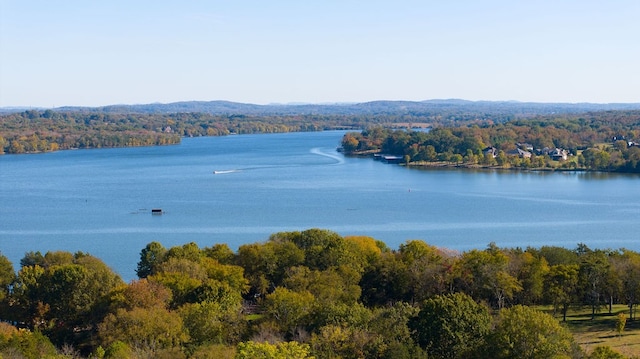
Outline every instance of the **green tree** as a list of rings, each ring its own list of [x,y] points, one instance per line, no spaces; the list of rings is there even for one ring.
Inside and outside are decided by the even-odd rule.
[[[526,359],[551,358],[563,355],[570,356],[577,351],[577,346],[570,332],[559,324],[552,316],[529,307],[518,305],[500,311],[495,328],[488,340],[488,351],[493,358],[519,358]]]
[[[474,154],[474,153],[473,149],[469,148],[467,148],[464,158],[464,161],[470,164],[476,164],[477,162],[477,158]]]
[[[618,334],[618,336],[621,336],[625,328],[627,318],[626,318],[625,314],[621,313],[620,312],[617,316],[616,325],[616,331]]]
[[[274,322],[281,332],[292,336],[294,332],[298,327],[305,327],[309,322],[309,316],[313,308],[315,299],[311,293],[307,292],[297,292],[281,287],[277,287],[274,292],[265,297],[263,305],[265,315]]]
[[[426,161],[431,162],[435,162],[437,159],[437,155],[438,155],[434,146],[432,145],[428,145],[424,147],[424,153],[422,156]]]
[[[409,269],[398,253],[390,252],[385,252],[364,271],[360,283],[362,294],[362,301],[369,306],[377,306],[398,301],[410,301],[412,294],[411,289],[413,286]]]
[[[622,295],[629,309],[629,320],[634,320],[634,315],[633,307],[638,305],[640,302],[640,254],[626,250],[623,250],[622,254],[613,258],[612,265],[612,269],[617,275],[620,281]]]
[[[357,266],[360,263],[354,263],[351,261],[354,257],[351,251],[352,247],[343,237],[336,233],[331,231],[314,228],[300,232],[288,232],[278,233],[271,236],[270,240],[274,241],[283,240],[287,240],[292,242],[304,252],[304,260],[303,264],[311,269],[324,270],[333,266],[348,265],[352,263]]]
[[[7,309],[8,319],[12,321],[26,323],[31,329],[38,328],[40,329],[47,324],[48,320],[45,316],[49,310],[48,304],[44,303],[43,290],[44,290],[41,279],[44,275],[45,269],[37,265],[33,266],[22,267],[18,272],[16,280],[13,284],[9,307]]]
[[[211,247],[205,247],[202,251],[205,256],[216,260],[222,264],[232,264],[235,257],[235,255],[232,251],[227,244],[216,244]]]
[[[240,313],[240,308],[225,308],[220,303],[206,301],[201,303],[193,303],[182,306],[178,311],[191,340],[190,344],[197,347],[206,344],[232,344],[238,342],[245,328],[246,324]]]
[[[346,266],[334,267],[323,271],[313,270],[303,266],[298,266],[290,269],[288,277],[284,280],[283,285],[287,288],[297,292],[308,291],[319,301],[323,303],[338,302],[353,304],[360,298],[361,293],[361,289],[358,284],[360,280],[360,275],[351,268]]]
[[[506,166],[508,163],[508,158],[505,153],[504,151],[500,150],[495,158],[496,163],[500,166]]]
[[[251,293],[259,295],[264,295],[270,290],[281,285],[286,273],[289,268],[303,264],[305,256],[305,252],[295,244],[285,238],[281,238],[277,236],[271,236],[270,240],[263,244],[254,243],[240,246],[236,258],[236,264],[242,267],[251,287]]]
[[[19,330],[6,322],[0,322],[0,357],[13,358],[18,358],[37,359],[58,358],[56,349],[49,339],[41,333],[37,331],[33,332],[28,330]]]
[[[309,330],[316,331],[325,326],[330,325],[366,329],[372,319],[373,314],[370,309],[359,303],[351,304],[336,302],[324,303],[320,301],[316,301],[310,314],[310,323]]]
[[[528,251],[536,251],[538,256],[544,258],[550,266],[561,264],[579,264],[579,259],[576,251],[571,250],[563,247],[553,246],[543,246],[536,250],[529,248]]]
[[[14,271],[13,265],[6,256],[4,256],[0,251],[0,303],[2,303],[6,297],[9,293],[9,289],[10,284],[15,280],[16,275]],[[0,315],[4,315],[3,310],[0,310]],[[0,305],[4,308],[4,304],[1,304]]]
[[[173,258],[180,259],[184,259],[196,263],[200,262],[200,259],[203,253],[195,242],[191,242],[180,246],[176,246],[172,247],[166,252],[164,260],[167,260]]]
[[[452,154],[449,158],[449,162],[451,162],[457,164],[461,163],[463,160],[463,156],[459,154]]]
[[[204,257],[200,259],[200,264],[206,272],[207,278],[228,284],[231,289],[243,294],[247,293],[249,289],[249,284],[247,280],[244,276],[244,269],[240,266],[228,264],[223,264],[216,260],[208,257]]]
[[[206,278],[195,278],[186,273],[185,272],[174,272],[161,272],[147,278],[151,281],[160,283],[171,291],[171,302],[170,307],[174,309],[177,308],[186,303],[194,301],[196,297],[195,293],[198,288],[202,286]]]
[[[428,354],[430,358],[465,358],[471,355],[483,345],[485,338],[489,333],[491,324],[491,317],[487,308],[477,303],[469,296],[462,293],[454,293],[456,294],[440,295],[425,301],[416,317],[410,323],[410,327],[414,332],[414,339]]]
[[[566,315],[570,305],[576,302],[578,298],[579,272],[579,265],[561,264],[557,265],[551,266],[545,280],[546,290],[546,295],[548,299],[554,306],[554,313],[561,309],[563,321],[566,321]]]
[[[492,243],[485,251],[473,250],[464,253],[459,260],[454,263],[454,284],[461,290],[467,293],[477,300],[486,300],[492,302],[496,307],[501,308],[505,306],[506,300],[512,299],[514,294],[522,290],[521,283],[513,276],[509,272],[509,257]]]
[[[184,328],[181,317],[177,313],[171,312],[163,308],[153,308],[135,308],[129,311],[123,309],[119,309],[114,313],[107,315],[104,320],[99,326],[99,334],[103,345],[108,346],[117,341],[124,342],[132,348],[153,353],[163,349],[174,348],[178,348],[189,340],[189,336]]]
[[[45,269],[38,265],[22,267],[13,286],[11,310],[16,321],[27,323],[33,328],[44,330],[54,342],[60,344],[64,343],[73,344],[78,340],[82,340],[82,335],[89,335],[94,328],[95,324],[101,321],[107,310],[108,299],[111,291],[123,282],[120,277],[116,274],[98,258],[79,252],[71,256],[72,263],[68,263],[69,256],[57,252],[52,255],[47,254],[43,257],[49,260],[53,258],[65,258],[61,261],[53,260],[48,263],[56,263]]]
[[[317,333],[313,333],[310,341],[312,352],[318,359],[341,358],[349,359],[366,358],[380,358],[384,353],[384,347],[381,336],[367,331],[361,328],[333,325],[328,325],[320,329]]]
[[[595,319],[595,314],[600,308],[604,293],[608,284],[607,280],[609,277],[610,265],[607,253],[601,250],[590,250],[586,248],[585,252],[580,255],[581,262],[580,265],[580,285],[584,292],[583,295],[584,300],[591,308],[591,314],[592,320]]]
[[[125,343],[121,341],[115,341],[107,347],[104,353],[104,359],[128,359],[132,357],[133,353],[131,347]]]
[[[517,279],[522,285],[523,290],[517,294],[519,303],[527,305],[536,304],[541,300],[545,292],[544,281],[549,271],[549,267],[546,260],[541,257],[537,257],[528,251],[526,251],[516,256],[516,259],[510,262],[516,262],[515,269]]]
[[[314,357],[310,355],[310,350],[309,345],[296,342],[283,342],[275,344],[265,343],[250,342],[242,342],[238,344],[237,351],[235,359],[253,359],[257,358],[266,359],[313,359]]]
[[[421,309],[417,307],[404,302],[398,302],[393,305],[377,308],[372,312],[373,316],[367,325],[369,331],[378,335],[383,340],[384,352],[382,357],[392,359],[407,359],[426,358],[426,352],[415,343],[412,336],[412,332],[409,327],[409,323],[412,318],[416,317]]]
[[[607,346],[597,346],[587,357],[587,359],[626,359],[626,357]]]
[[[166,253],[166,249],[159,243],[154,241],[146,245],[142,250],[140,254],[140,260],[137,266],[136,273],[139,278],[145,278],[153,274],[157,271],[158,267],[163,260]]]
[[[435,295],[442,294],[447,291],[448,271],[451,264],[451,260],[443,251],[420,240],[410,240],[400,245],[398,251],[400,259],[406,266],[408,281],[408,291],[406,299],[411,302],[420,302]]]

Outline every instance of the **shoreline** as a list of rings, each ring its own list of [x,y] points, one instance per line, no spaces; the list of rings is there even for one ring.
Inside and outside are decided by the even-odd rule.
[[[484,170],[513,171],[547,172],[604,172],[602,171],[590,171],[587,169],[582,167],[570,168],[560,168],[538,167],[527,168],[508,166],[510,167],[502,166],[459,163],[439,162],[410,162],[409,164],[401,163],[398,165],[410,168],[444,168],[461,169]],[[619,173],[617,172],[611,172],[607,171],[606,173]]]
[[[494,165],[487,165],[463,163],[454,163],[442,161],[432,162],[421,161],[419,162],[410,162],[407,164],[402,162],[394,164],[408,168],[421,169],[448,169],[471,170],[496,171],[511,171],[534,172],[565,172],[588,173],[598,173],[607,174],[611,173],[620,174],[636,174],[635,172],[613,171],[591,170],[583,167],[565,168],[559,167],[555,168],[545,167],[538,167],[526,168],[509,166],[509,167]],[[345,156],[349,156],[363,158],[368,158],[374,160],[373,155],[380,153],[380,150],[368,150],[357,152],[347,152],[341,151]]]

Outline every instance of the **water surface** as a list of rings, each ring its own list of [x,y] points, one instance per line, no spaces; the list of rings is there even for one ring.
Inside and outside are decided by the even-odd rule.
[[[627,248],[640,251],[640,196],[638,176],[610,174],[408,169],[367,159],[347,158],[335,151],[344,132],[326,132],[227,136],[185,139],[177,146],[67,151],[45,154],[0,156],[0,251],[17,265],[26,251],[68,250],[88,252],[101,258],[127,280],[133,279],[140,250],[150,241],[158,241],[167,247],[193,241],[202,247],[225,242],[235,251],[241,244],[265,241],[271,233],[317,227],[333,230],[343,235],[368,235],[385,242],[392,248],[409,239],[421,239],[431,244],[457,250],[486,247],[490,242],[509,247],[557,245],[573,248],[580,242],[595,248]],[[162,208],[164,215],[150,215],[153,208]]]

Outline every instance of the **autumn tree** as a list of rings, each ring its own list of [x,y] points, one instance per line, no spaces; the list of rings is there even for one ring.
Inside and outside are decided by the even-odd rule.
[[[170,290],[160,283],[143,278],[145,279],[135,280],[127,284],[122,285],[113,290],[110,295],[111,311],[114,312],[118,309],[122,308],[127,310],[131,310],[135,308],[145,308],[147,309],[156,307],[163,308],[168,308],[172,294]]]
[[[32,331],[23,329],[19,330],[11,324],[4,322],[0,322],[0,357],[9,358],[25,358],[30,359],[53,358],[59,358],[56,348],[47,337],[38,331]]]

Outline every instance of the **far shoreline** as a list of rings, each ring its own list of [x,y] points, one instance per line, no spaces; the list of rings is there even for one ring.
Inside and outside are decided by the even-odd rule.
[[[474,164],[464,163],[455,163],[443,161],[429,162],[423,161],[405,163],[403,162],[387,164],[396,164],[403,167],[417,169],[439,169],[462,170],[496,171],[529,172],[549,173],[556,172],[561,172],[566,173],[573,172],[577,173],[610,174],[636,174],[632,172],[592,170],[582,167],[565,168],[559,167],[555,168],[545,167],[538,167],[524,168],[522,167]],[[344,152],[342,148],[339,148],[338,151],[344,153],[345,156],[357,157],[365,159],[376,160],[371,156],[380,153],[380,150],[371,150],[355,152]]]

